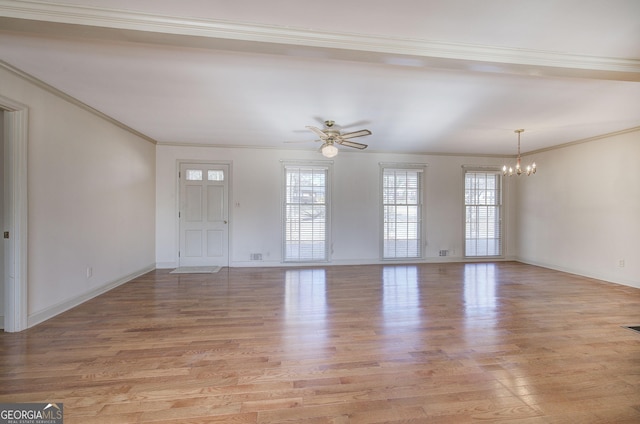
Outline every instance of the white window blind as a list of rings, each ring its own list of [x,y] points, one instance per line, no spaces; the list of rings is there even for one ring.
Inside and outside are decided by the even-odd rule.
[[[421,257],[421,253],[422,179],[422,169],[402,169],[382,168],[383,232],[383,259],[417,258]]]
[[[465,257],[481,257],[502,256],[502,208],[501,175],[500,171],[489,171],[465,170],[465,188],[464,192],[465,202]]]
[[[284,239],[284,260],[305,262],[312,261],[328,261],[328,168],[319,166],[285,166]]]

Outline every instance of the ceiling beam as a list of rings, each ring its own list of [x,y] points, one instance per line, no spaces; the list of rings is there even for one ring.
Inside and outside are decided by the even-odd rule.
[[[376,62],[392,65],[458,69],[478,72],[511,73],[539,76],[558,76],[633,81],[640,81],[640,59],[598,57],[559,52],[442,42],[364,34],[340,33],[270,25],[262,25],[220,20],[187,18],[85,6],[61,4],[29,0],[0,0],[0,18],[5,29],[15,31],[66,34],[75,32],[68,26],[81,27],[84,34],[100,38],[122,37],[127,40],[224,49],[238,49],[251,52],[295,55]]]

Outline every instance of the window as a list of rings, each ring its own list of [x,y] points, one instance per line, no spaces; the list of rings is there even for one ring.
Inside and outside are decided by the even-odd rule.
[[[388,168],[382,167],[383,235],[383,259],[408,259],[421,257],[422,187],[422,169],[406,169]]]
[[[314,261],[328,261],[328,206],[329,168],[325,166],[301,166],[285,165],[284,172],[285,176],[284,209],[284,260],[305,262]]]
[[[203,181],[203,169],[186,169],[186,180],[191,181]],[[207,181],[224,181],[224,170],[207,170]]]
[[[186,180],[191,181],[202,181],[203,177],[203,175],[202,170],[198,169],[189,169],[187,170],[186,171]]]
[[[497,170],[481,170],[465,169],[464,174],[465,188],[464,192],[465,210],[465,257],[481,257],[502,256],[502,210],[501,173]]]
[[[224,171],[222,170],[208,170],[208,181],[224,181]]]

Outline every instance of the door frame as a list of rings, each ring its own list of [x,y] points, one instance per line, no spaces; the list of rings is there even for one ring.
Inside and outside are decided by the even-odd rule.
[[[28,327],[27,269],[27,230],[28,212],[27,177],[28,107],[0,95],[0,107],[4,112],[4,145],[5,175],[3,191],[6,200],[3,227],[3,232],[9,231],[9,240],[3,239],[5,246],[5,264],[4,287],[5,297],[4,332],[20,332]]]
[[[228,203],[227,207],[228,211],[228,221],[229,223],[227,232],[228,236],[227,245],[227,263],[223,266],[228,266],[231,261],[232,229],[232,206],[233,202],[232,191],[232,161],[212,160],[214,161],[200,160],[177,159],[176,164],[176,169],[175,174],[176,180],[176,190],[175,217],[176,221],[175,242],[175,263],[178,267],[180,263],[179,253],[180,251],[180,202],[181,198],[180,185],[180,177],[179,175],[181,167],[184,164],[221,165],[228,166],[228,171],[227,192]]]

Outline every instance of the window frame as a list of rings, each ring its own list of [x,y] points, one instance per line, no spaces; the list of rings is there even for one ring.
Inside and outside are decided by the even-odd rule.
[[[467,166],[463,166],[462,185],[462,235],[463,257],[466,259],[501,259],[505,257],[505,239],[504,216],[504,196],[505,192],[503,172],[499,167]],[[499,248],[499,253],[495,255],[468,255],[467,240],[471,240],[467,236],[467,206],[493,206],[498,212],[496,229],[497,228],[499,232],[498,244]],[[496,176],[497,188],[497,203],[491,204],[467,204],[466,196],[467,190],[467,174],[469,173],[492,175]]]
[[[281,222],[282,228],[281,232],[282,260],[283,263],[295,263],[299,264],[312,263],[326,263],[330,262],[331,248],[331,215],[332,207],[331,203],[332,181],[332,161],[282,161],[281,206]],[[294,258],[287,255],[288,248],[287,229],[287,207],[290,203],[287,203],[287,182],[288,171],[292,169],[304,169],[321,170],[325,172],[325,202],[324,200],[325,211],[324,252],[323,258]],[[313,204],[311,203],[294,203],[297,204]]]
[[[426,164],[390,163],[383,163],[379,163],[380,187],[380,198],[379,202],[380,208],[380,250],[379,254],[382,261],[414,261],[424,259],[425,249],[424,250],[425,236],[424,215],[425,211],[424,204],[424,188],[426,184]],[[385,256],[385,208],[388,204],[385,204],[385,171],[399,171],[404,172],[413,171],[418,175],[417,188],[418,199],[416,205],[418,209],[417,214],[417,223],[418,227],[416,232],[417,236],[417,254],[414,256]]]

